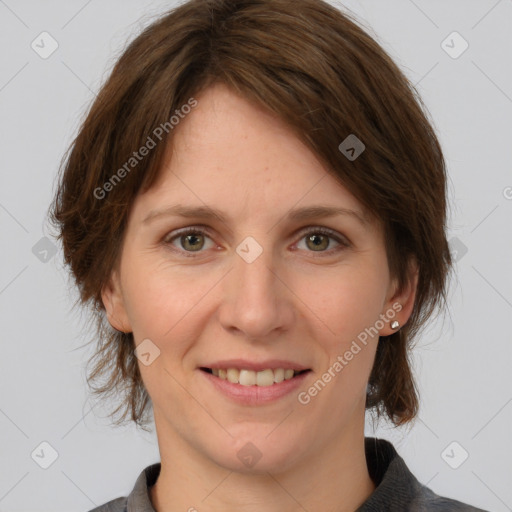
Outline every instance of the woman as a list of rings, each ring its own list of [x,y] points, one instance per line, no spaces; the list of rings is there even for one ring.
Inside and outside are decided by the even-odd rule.
[[[417,481],[389,441],[364,436],[365,411],[388,417],[397,426],[413,421],[418,412],[418,397],[409,362],[411,341],[445,298],[451,260],[446,237],[446,170],[441,148],[413,87],[378,44],[347,15],[319,0],[189,0],[150,26],[126,49],[95,101],[67,157],[53,208],[53,219],[59,229],[66,258],[85,303],[95,306],[100,340],[90,381],[108,378],[94,390],[100,394],[126,393],[117,411],[144,427],[152,408],[162,462],[143,469],[130,495],[112,500],[94,511],[265,511],[481,510],[453,499],[440,497]]]

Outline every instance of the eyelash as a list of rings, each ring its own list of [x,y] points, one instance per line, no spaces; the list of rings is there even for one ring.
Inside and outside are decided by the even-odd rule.
[[[340,237],[335,231],[322,227],[310,227],[300,232],[300,241],[309,235],[315,234],[319,234],[327,236],[333,239],[340,244],[337,248],[324,251],[318,251],[318,255],[314,254],[317,251],[306,251],[313,253],[314,257],[321,257],[326,254],[329,255],[350,247],[350,245],[346,239]],[[199,225],[180,229],[170,238],[167,234],[162,242],[172,250],[186,255],[186,257],[197,257],[195,253],[199,254],[205,251],[202,250],[198,251],[187,251],[175,248],[171,245],[173,241],[187,235],[204,235],[211,238],[209,231]]]

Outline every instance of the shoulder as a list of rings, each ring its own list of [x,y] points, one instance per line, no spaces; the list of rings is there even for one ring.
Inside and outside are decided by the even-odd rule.
[[[88,512],[127,512],[127,497],[120,497],[110,501],[91,510]]]
[[[437,495],[429,488],[423,485],[422,485],[411,503],[411,512],[434,512],[438,511],[457,512],[489,512],[484,510],[454,499]]]
[[[142,470],[139,475],[132,490],[128,496],[115,498],[87,512],[127,512],[128,508],[132,510],[148,512],[155,512],[152,506],[149,494],[149,489],[156,481],[160,472],[161,465],[159,462],[151,465]]]
[[[357,512],[437,512],[489,512],[454,499],[438,495],[420,481],[411,473],[404,460],[397,452],[392,443],[384,439],[365,437],[365,449],[368,468],[370,475],[377,487]]]

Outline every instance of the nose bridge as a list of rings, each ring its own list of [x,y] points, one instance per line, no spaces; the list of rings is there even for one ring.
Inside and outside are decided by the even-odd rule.
[[[273,261],[273,250],[265,248],[252,237],[247,237],[237,246],[232,269],[228,274],[222,309],[221,320],[225,328],[234,328],[245,333],[247,337],[254,338],[264,337],[273,330],[284,326],[290,315],[285,312],[290,307],[283,291],[283,284],[277,276]]]
[[[276,298],[276,278],[274,274],[271,270],[274,266],[272,254],[272,250],[268,248],[264,248],[253,237],[247,237],[237,248],[237,253],[234,263],[233,275],[235,282],[235,291],[237,294],[237,303],[245,303],[249,305],[259,306],[258,309],[262,309],[264,304],[271,307]]]

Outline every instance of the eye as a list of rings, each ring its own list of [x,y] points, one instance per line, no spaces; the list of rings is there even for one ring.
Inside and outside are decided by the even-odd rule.
[[[305,239],[305,244],[308,249],[312,249],[308,252],[330,253],[339,251],[350,246],[350,245],[346,239],[334,231],[327,228],[319,227],[310,228],[306,231],[301,233],[301,241]],[[328,239],[334,239],[338,245],[338,246],[333,249],[328,251],[326,250],[331,245],[331,241]]]
[[[313,227],[301,232],[300,241],[305,240],[306,248],[307,252],[328,253],[336,252],[345,248],[350,247],[350,243],[343,237],[336,232],[327,228],[321,227]],[[206,229],[198,226],[184,228],[167,236],[163,240],[164,244],[173,248],[179,252],[184,253],[189,257],[194,257],[193,253],[200,253],[205,246],[205,239],[212,241],[212,245],[215,246]],[[334,240],[338,245],[337,247],[327,250],[332,244],[331,240]]]
[[[205,245],[204,239],[209,237],[205,229],[198,227],[191,228],[185,228],[179,231],[171,237],[167,237],[163,240],[164,244],[173,246],[180,251],[191,253],[196,252],[201,252],[201,250]],[[174,242],[175,240],[179,245],[177,248]]]

